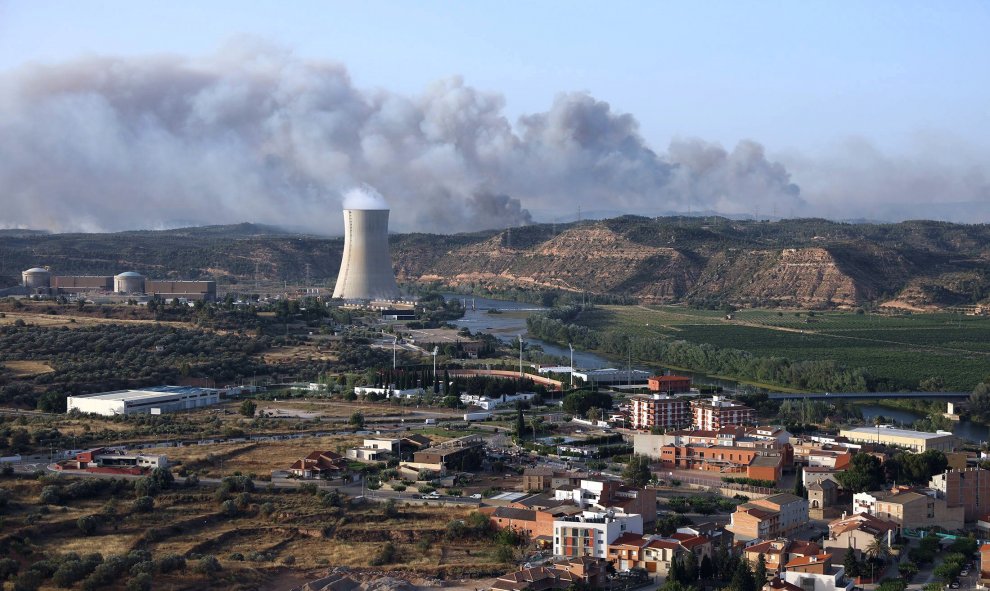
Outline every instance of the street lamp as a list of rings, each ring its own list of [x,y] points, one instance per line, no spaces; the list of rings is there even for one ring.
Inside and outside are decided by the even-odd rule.
[[[519,347],[519,374],[521,379],[524,375],[523,372],[522,358],[523,352],[523,338],[521,334],[518,335]]]
[[[436,365],[436,360],[438,352],[439,351],[438,346],[435,346],[432,352],[433,360],[433,380],[435,384],[437,380]]]
[[[573,356],[574,350],[572,343],[568,344],[570,351],[570,386],[573,390],[574,380],[574,370],[575,372]]]

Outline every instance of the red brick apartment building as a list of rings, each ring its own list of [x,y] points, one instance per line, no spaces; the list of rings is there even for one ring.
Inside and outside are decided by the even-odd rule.
[[[668,445],[660,449],[660,461],[665,469],[688,469],[722,473],[728,476],[744,476],[750,478],[777,482],[781,477],[784,465],[789,463],[788,445],[782,449],[730,446],[698,446],[694,445],[678,446]]]
[[[653,376],[648,378],[648,387],[650,391],[662,393],[679,393],[690,392],[692,382],[691,378],[687,376],[665,375]]]
[[[674,429],[689,425],[691,421],[690,404],[686,400],[654,394],[655,395],[641,395],[632,397],[631,402],[632,408],[631,425],[633,429],[649,430],[654,428],[667,429]]]
[[[694,427],[703,430],[717,430],[730,425],[746,425],[755,424],[757,420],[756,411],[738,402],[718,396],[714,396],[710,399],[697,400],[691,401],[691,409]]]
[[[990,511],[990,471],[976,467],[960,470],[949,470],[944,473],[933,476],[928,487],[936,490],[938,497],[945,499],[947,507],[964,507],[964,521],[973,521]]]

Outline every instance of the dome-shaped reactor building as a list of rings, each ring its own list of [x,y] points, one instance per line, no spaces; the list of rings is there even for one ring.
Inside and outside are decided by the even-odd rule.
[[[333,294],[334,298],[366,300],[395,300],[400,298],[400,291],[392,268],[388,240],[388,229],[389,209],[344,209],[345,242],[340,269]]]
[[[22,272],[22,283],[25,288],[34,289],[48,289],[51,285],[51,274],[49,270],[39,267],[35,267]]]
[[[118,274],[114,278],[114,291],[118,293],[129,294],[143,294],[145,291],[145,278],[141,274],[134,272],[126,272]]]

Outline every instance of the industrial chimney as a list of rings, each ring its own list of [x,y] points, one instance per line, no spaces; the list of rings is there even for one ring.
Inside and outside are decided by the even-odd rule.
[[[343,209],[345,236],[344,249],[339,273],[333,295],[334,298],[371,300],[375,299],[394,300],[401,296],[392,268],[388,242],[388,225],[389,211],[385,206],[380,209]]]

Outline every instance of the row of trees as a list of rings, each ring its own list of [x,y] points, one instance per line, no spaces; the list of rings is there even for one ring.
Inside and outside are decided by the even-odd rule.
[[[716,374],[810,390],[839,391],[865,391],[871,389],[871,379],[865,370],[844,368],[830,360],[795,361],[782,357],[760,357],[743,350],[717,347],[706,343],[696,344],[685,341],[657,338],[629,340],[627,335],[619,331],[601,331],[557,319],[554,315],[568,316],[571,312],[531,315],[527,320],[528,332],[538,338],[562,344],[570,343],[585,349],[597,350],[614,355],[625,355],[631,351],[636,358],[661,360],[670,365]]]

